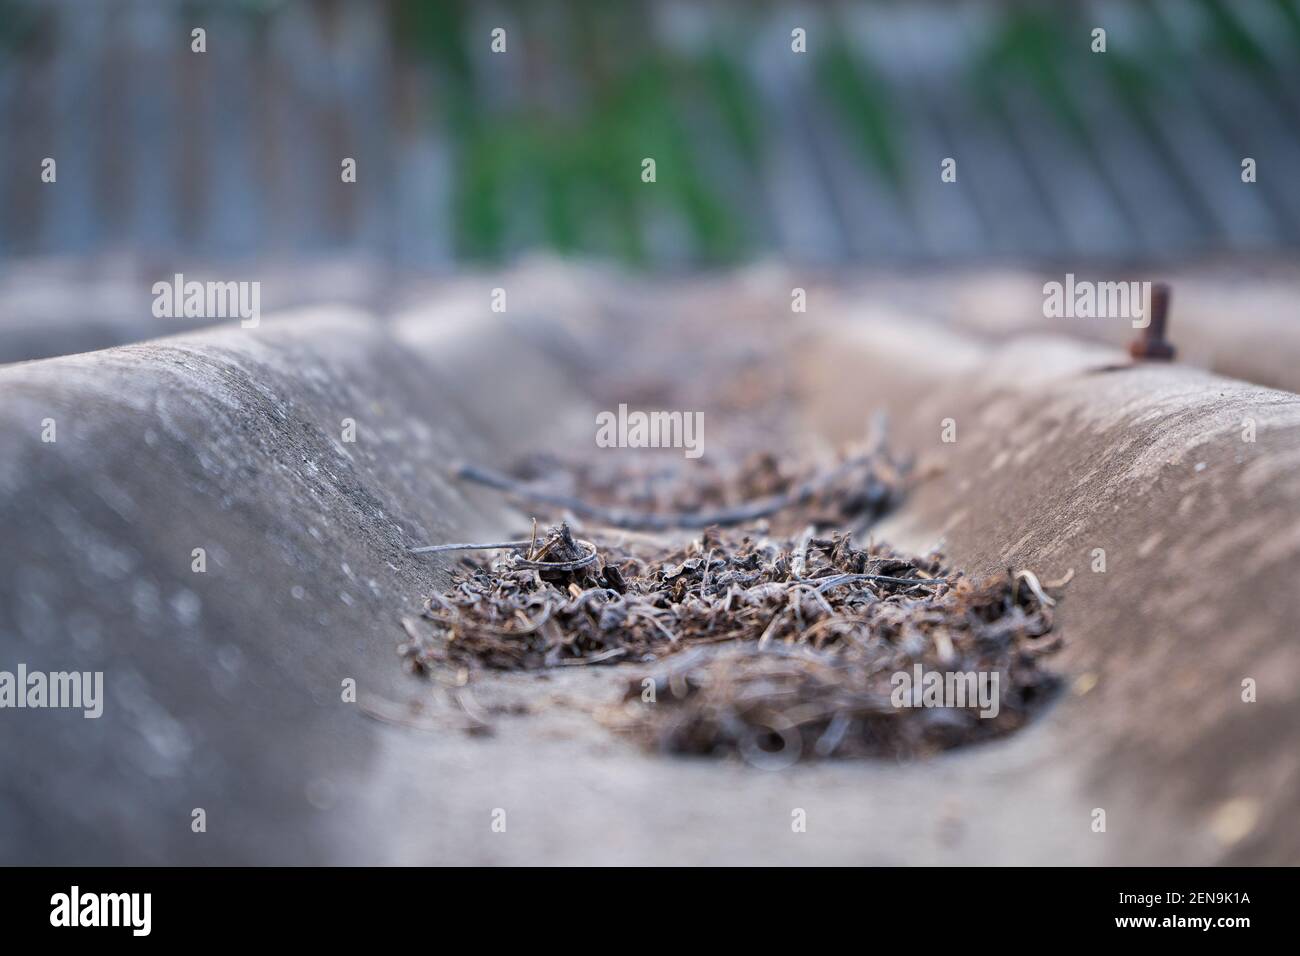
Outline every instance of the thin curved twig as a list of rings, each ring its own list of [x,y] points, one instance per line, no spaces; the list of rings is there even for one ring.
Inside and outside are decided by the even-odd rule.
[[[573,496],[542,490],[494,470],[466,463],[456,464],[451,471],[453,477],[483,485],[523,499],[567,510],[580,517],[614,527],[643,530],[666,531],[674,529],[703,529],[714,525],[727,526],[750,522],[786,509],[805,504],[817,494],[854,469],[868,463],[875,455],[865,454],[849,458],[834,468],[808,479],[786,493],[759,498],[734,506],[709,511],[673,513],[639,512],[595,505]]]

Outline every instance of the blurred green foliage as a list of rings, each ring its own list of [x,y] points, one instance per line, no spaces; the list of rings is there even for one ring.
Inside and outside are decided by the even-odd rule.
[[[864,55],[854,53],[837,34],[816,61],[816,76],[820,87],[837,111],[837,119],[842,123],[863,156],[871,161],[892,187],[900,188],[903,180],[902,159],[898,139],[899,121],[894,112],[892,92]]]
[[[719,165],[702,163],[701,135],[724,168],[760,183],[764,175],[764,143],[770,135],[795,135],[770,129],[746,59],[742,23],[763,21],[777,9],[767,4],[722,4],[713,35],[687,52],[666,48],[655,35],[653,2],[603,3],[587,0],[503,4],[515,25],[509,48],[537,68],[527,87],[496,103],[484,83],[482,20],[468,0],[396,0],[398,36],[409,53],[434,65],[439,85],[439,119],[450,130],[457,171],[454,232],[460,255],[491,260],[524,245],[542,243],[562,252],[609,255],[640,263],[655,254],[646,246],[653,222],[667,220],[689,245],[681,258],[704,264],[734,260],[753,250],[753,214],[717,183]],[[1092,135],[1078,101],[1077,82],[1101,66],[1119,100],[1141,117],[1161,88],[1190,67],[1144,3],[1132,5],[1142,37],[1140,57],[1129,43],[1113,45],[1099,62],[1088,49],[1093,17],[1068,4],[989,3],[987,28],[973,38],[961,82],[990,123],[996,123],[1010,86],[1027,90],[1041,101],[1067,134],[1089,149]],[[909,172],[907,101],[913,90],[900,88],[848,39],[838,20],[854,12],[834,6],[819,8],[820,27],[810,45],[812,92],[823,100],[866,173],[902,193]],[[1266,58],[1226,0],[1186,0],[1206,26],[1196,53],[1258,70]],[[1258,0],[1275,6],[1300,49],[1300,14],[1296,0]],[[640,181],[641,159],[650,156],[658,163],[658,182],[650,188]],[[564,96],[550,88],[557,73],[566,74]]]
[[[734,60],[717,47],[697,57],[678,56],[652,43],[631,6],[573,4],[568,22],[555,22],[555,6],[548,7],[546,31],[517,31],[510,44],[532,43],[526,55],[570,70],[578,80],[558,96],[550,88],[520,90],[505,103],[495,103],[478,78],[468,43],[469,4],[407,2],[399,5],[398,33],[410,49],[434,62],[441,87],[440,108],[452,134],[458,173],[455,206],[458,253],[472,258],[494,259],[513,246],[512,228],[563,253],[613,254],[634,263],[646,260],[647,220],[657,216],[682,224],[693,247],[684,253],[705,263],[735,260],[746,251],[741,222],[724,206],[698,162],[686,114],[691,107],[707,107],[731,153],[753,159],[761,149],[759,120],[752,112],[756,97]],[[658,179],[653,185],[641,182],[641,162],[654,157]],[[611,51],[608,37],[626,38],[628,46]],[[521,4],[514,12],[525,21],[530,14]],[[537,50],[541,37],[552,45]]]
[[[38,32],[37,27],[39,20],[37,13],[30,5],[12,0],[0,0],[0,63],[6,58],[13,55],[24,45],[38,42]]]

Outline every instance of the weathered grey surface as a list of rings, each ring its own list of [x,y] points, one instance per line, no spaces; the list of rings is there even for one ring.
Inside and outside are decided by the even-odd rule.
[[[837,378],[842,387],[813,401],[808,413],[833,433],[842,410],[872,399],[890,408],[927,476],[906,507],[879,526],[877,535],[906,548],[938,546],[976,574],[1027,566],[1049,580],[1074,572],[1059,614],[1070,643],[1059,660],[1077,683],[1051,717],[1054,758],[1077,773],[1082,800],[1109,813],[1105,857],[1124,862],[1298,862],[1300,833],[1294,810],[1300,786],[1300,656],[1296,623],[1300,618],[1300,397],[1174,366],[1113,367],[1123,355],[1050,337],[1027,337],[993,347],[935,330],[905,338],[897,322],[866,319],[850,333],[838,326],[808,359],[808,375],[818,379],[870,366],[872,376]],[[1242,702],[1244,678],[1258,683],[1258,702]],[[957,442],[942,442],[943,421],[956,421]],[[1247,422],[1254,422],[1255,441],[1243,441]],[[838,429],[852,434],[851,418]]]
[[[1296,513],[1300,414],[1295,397],[1178,369],[1087,373],[1115,355],[1062,344],[1013,345],[998,353],[933,327],[849,320],[804,347],[804,407],[814,428],[833,437],[858,436],[872,406],[892,406],[896,441],[944,468],[880,534],[920,547],[944,536],[955,559],[988,570],[1012,560],[1049,576],[1076,568],[1061,614],[1073,692],[1030,729],[1006,741],[906,767],[849,762],[768,774],[741,765],[650,757],[609,734],[590,715],[619,696],[623,671],[613,668],[476,680],[463,708],[445,690],[402,673],[395,652],[401,621],[436,581],[432,565],[404,554],[406,544],[515,532],[526,518],[442,479],[452,457],[495,462],[590,427],[582,379],[592,368],[575,330],[598,320],[608,289],[560,283],[511,286],[512,317],[492,318],[476,286],[386,326],[357,313],[320,313],[0,370],[0,668],[103,669],[109,692],[99,721],[66,712],[0,711],[0,855],[4,862],[254,863],[527,862],[1296,862]],[[756,275],[696,296],[689,304],[730,327],[765,300],[787,309],[784,278]],[[1244,452],[1230,442],[1238,416],[1257,415],[1260,443]],[[637,302],[645,313],[688,306],[669,292]],[[939,419],[958,418],[959,443],[938,446]],[[487,718],[492,735],[467,734],[464,707]],[[1260,703],[1240,704],[1240,677],[1259,679]],[[1108,548],[1108,574],[1088,573],[1091,547]],[[208,548],[208,572],[191,572],[192,548]],[[359,681],[358,704],[339,699],[344,677]],[[44,417],[58,420],[58,442],[40,443]],[[1093,807],[1108,810],[1108,833],[1091,832]],[[344,417],[357,419],[357,443],[338,440]],[[791,810],[808,811],[808,833],[791,833]],[[207,810],[207,833],[190,832],[192,808]],[[507,833],[491,832],[493,809],[508,811]]]
[[[7,668],[104,670],[107,687],[106,715],[94,721],[67,712],[3,711],[5,857],[29,861],[320,861],[330,853],[310,799],[364,777],[379,727],[340,703],[342,679],[353,676],[364,694],[392,694],[403,682],[394,653],[400,615],[418,606],[431,581],[431,569],[403,552],[415,542],[499,529],[501,515],[446,482],[445,465],[454,454],[486,455],[499,436],[467,405],[468,397],[404,352],[369,317],[347,314],[311,314],[249,330],[235,329],[8,368],[1,373],[0,506],[5,541],[0,566],[0,659]],[[205,807],[212,825],[206,840],[189,833],[193,807]],[[192,572],[192,548],[207,551],[207,573]],[[357,422],[356,444],[340,441],[345,417]],[[39,440],[46,417],[58,423],[55,443]],[[438,351],[450,361],[458,345],[450,331]]]
[[[269,315],[293,308],[324,303],[377,307],[396,284],[391,273],[369,261],[353,257],[323,258],[286,267],[264,262],[207,262],[201,264],[171,256],[100,256],[0,259],[0,364],[46,358],[112,347],[195,330],[219,323],[221,319],[185,317],[159,318],[153,315],[153,286],[158,282],[171,283],[178,272],[188,281],[258,281],[262,314]]]
[[[1097,282],[1168,281],[1173,289],[1168,319],[1169,340],[1175,345],[1179,362],[1245,381],[1295,392],[1300,390],[1300,273],[1292,260],[1264,258],[1244,266],[1240,261],[1208,262],[1186,267],[1124,270],[1080,267],[1076,279]],[[1051,318],[1044,316],[1044,283],[1066,283],[1067,268],[1051,270],[998,269],[942,270],[919,276],[877,275],[847,280],[832,292],[832,315],[866,302],[891,306],[898,313],[936,319],[993,341],[1031,332],[1047,333],[1123,347],[1138,335],[1130,318]]]

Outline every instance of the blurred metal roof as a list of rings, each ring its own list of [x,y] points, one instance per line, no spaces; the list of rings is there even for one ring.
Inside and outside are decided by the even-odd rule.
[[[356,250],[407,265],[448,266],[461,258],[504,259],[536,246],[662,265],[696,265],[773,254],[812,263],[974,260],[1171,259],[1210,252],[1253,253],[1294,249],[1300,238],[1300,0],[1096,0],[1076,5],[923,0],[881,3],[694,6],[679,2],[617,5],[310,2],[185,4],[0,0],[0,250],[10,254],[130,251],[151,255],[258,256]],[[643,154],[659,162],[654,189],[638,181]],[[507,55],[488,52],[490,30],[508,27]],[[339,182],[343,156],[358,158],[359,183]],[[208,30],[208,53],[190,53],[190,28]],[[57,185],[39,183],[40,161],[58,159]],[[807,30],[808,54],[790,52],[792,28]],[[957,159],[957,183],[939,181],[944,157]],[[1258,183],[1241,182],[1242,158],[1257,160]],[[1107,53],[1090,51],[1095,26],[1107,30]]]

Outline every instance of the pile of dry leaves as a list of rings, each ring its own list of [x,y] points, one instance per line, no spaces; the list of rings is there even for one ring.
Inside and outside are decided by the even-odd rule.
[[[580,540],[564,522],[526,539],[482,545],[447,545],[422,550],[465,551],[454,587],[429,599],[425,614],[432,625],[401,647],[413,670],[496,668],[527,669],[612,663],[643,665],[630,680],[625,701],[603,716],[619,729],[667,751],[702,754],[739,753],[754,764],[779,765],[813,757],[920,754],[1002,734],[1021,726],[1057,685],[1039,661],[1060,645],[1052,631],[1054,601],[1031,572],[1010,573],[975,584],[943,564],[939,555],[910,558],[881,545],[857,546],[847,528],[863,525],[896,499],[900,470],[877,454],[848,458],[833,470],[814,475],[779,474],[763,485],[744,468],[737,473],[759,497],[727,501],[728,489],[698,495],[687,513],[620,498],[589,475],[578,478],[576,497],[476,468],[461,473],[536,504],[563,509],[589,523]],[[922,706],[921,691],[900,693],[901,673],[920,679],[922,672],[993,677],[994,706]],[[708,525],[693,538],[667,529]]]

